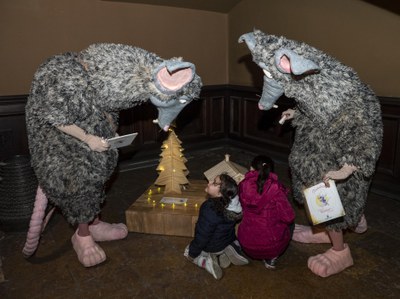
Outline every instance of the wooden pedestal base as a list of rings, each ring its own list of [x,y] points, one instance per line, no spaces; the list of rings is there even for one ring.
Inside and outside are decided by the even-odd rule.
[[[206,199],[206,192],[204,191],[207,184],[207,180],[193,180],[181,194],[169,195],[164,194],[164,188],[152,185],[125,211],[127,228],[131,232],[136,232],[154,234],[169,235],[193,237],[195,225],[197,221],[199,209],[201,205]],[[162,204],[160,202],[163,197],[187,198],[186,204]]]

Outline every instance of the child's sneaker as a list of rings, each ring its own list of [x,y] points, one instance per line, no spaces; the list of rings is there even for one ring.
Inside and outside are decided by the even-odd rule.
[[[276,265],[277,263],[278,257],[276,257],[272,259],[267,259],[263,260],[264,264],[267,269],[276,269]]]
[[[214,255],[207,255],[209,256],[205,256],[201,266],[207,270],[210,274],[212,274],[215,279],[221,279],[223,275],[223,272],[221,268],[218,264]]]
[[[218,258],[218,263],[220,266],[220,267],[224,269],[229,267],[231,263],[230,259],[229,258],[225,253],[221,253],[223,254],[218,255],[217,260]]]
[[[206,255],[201,255],[197,260],[197,265],[202,268],[206,269],[208,273],[210,273],[216,279],[221,279],[223,273],[221,268],[218,264],[215,255],[208,254]]]
[[[243,253],[241,250],[239,243],[236,241],[234,241],[224,249],[224,252],[227,256],[232,264],[237,265],[245,265],[249,263],[249,261],[245,258]]]

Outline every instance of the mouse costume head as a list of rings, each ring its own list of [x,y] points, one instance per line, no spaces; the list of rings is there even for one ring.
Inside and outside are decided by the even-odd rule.
[[[274,107],[275,103],[281,95],[285,94],[286,96],[295,100],[298,108],[309,118],[322,126],[327,127],[332,120],[338,117],[341,110],[345,109],[348,101],[349,94],[356,93],[357,89],[361,88],[357,74],[349,67],[342,64],[335,59],[315,48],[302,42],[291,40],[281,36],[268,35],[258,30],[244,34],[239,38],[239,42],[245,42],[251,52],[254,62],[264,71],[264,78],[263,93],[258,105],[261,110],[268,110]]]
[[[166,130],[182,109],[195,98],[199,96],[201,85],[201,79],[196,73],[195,67],[192,63],[183,61],[179,58],[173,58],[169,60],[164,60],[156,55],[140,48],[118,44],[94,44],[79,54],[79,58],[88,73],[91,88],[97,95],[93,104],[106,111],[117,111],[130,108],[148,100],[158,108],[158,123],[161,128]]]

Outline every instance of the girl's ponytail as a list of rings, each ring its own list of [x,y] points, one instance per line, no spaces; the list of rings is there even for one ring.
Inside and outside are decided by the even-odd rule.
[[[271,158],[261,155],[255,157],[252,162],[251,165],[254,170],[258,171],[257,186],[257,192],[258,194],[262,194],[264,185],[266,180],[268,179],[270,172],[274,170],[274,163]]]

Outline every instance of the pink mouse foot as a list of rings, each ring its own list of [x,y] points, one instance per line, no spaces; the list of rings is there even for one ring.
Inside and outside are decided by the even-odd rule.
[[[315,229],[309,226],[295,224],[295,227],[292,239],[295,241],[303,243],[331,243],[331,241],[328,234],[325,230],[320,230],[319,232]]]
[[[331,248],[327,251],[325,253],[310,257],[308,260],[308,266],[311,271],[315,274],[322,277],[327,277],[340,272],[353,265],[353,261],[350,250],[347,244],[344,244],[344,249],[340,251],[336,251]]]
[[[72,236],[71,240],[74,249],[77,254],[79,260],[84,267],[91,267],[99,264],[105,261],[106,257],[105,253],[100,246],[96,244],[91,235],[82,237],[78,235],[77,230],[73,236]]]
[[[353,231],[359,234],[361,234],[367,231],[368,228],[367,221],[364,214],[363,214],[358,224],[354,229]]]
[[[112,224],[100,221],[98,224],[93,225],[89,225],[89,230],[92,236],[95,241],[109,241],[123,239],[128,235],[128,230],[125,224],[121,223],[116,224]]]

